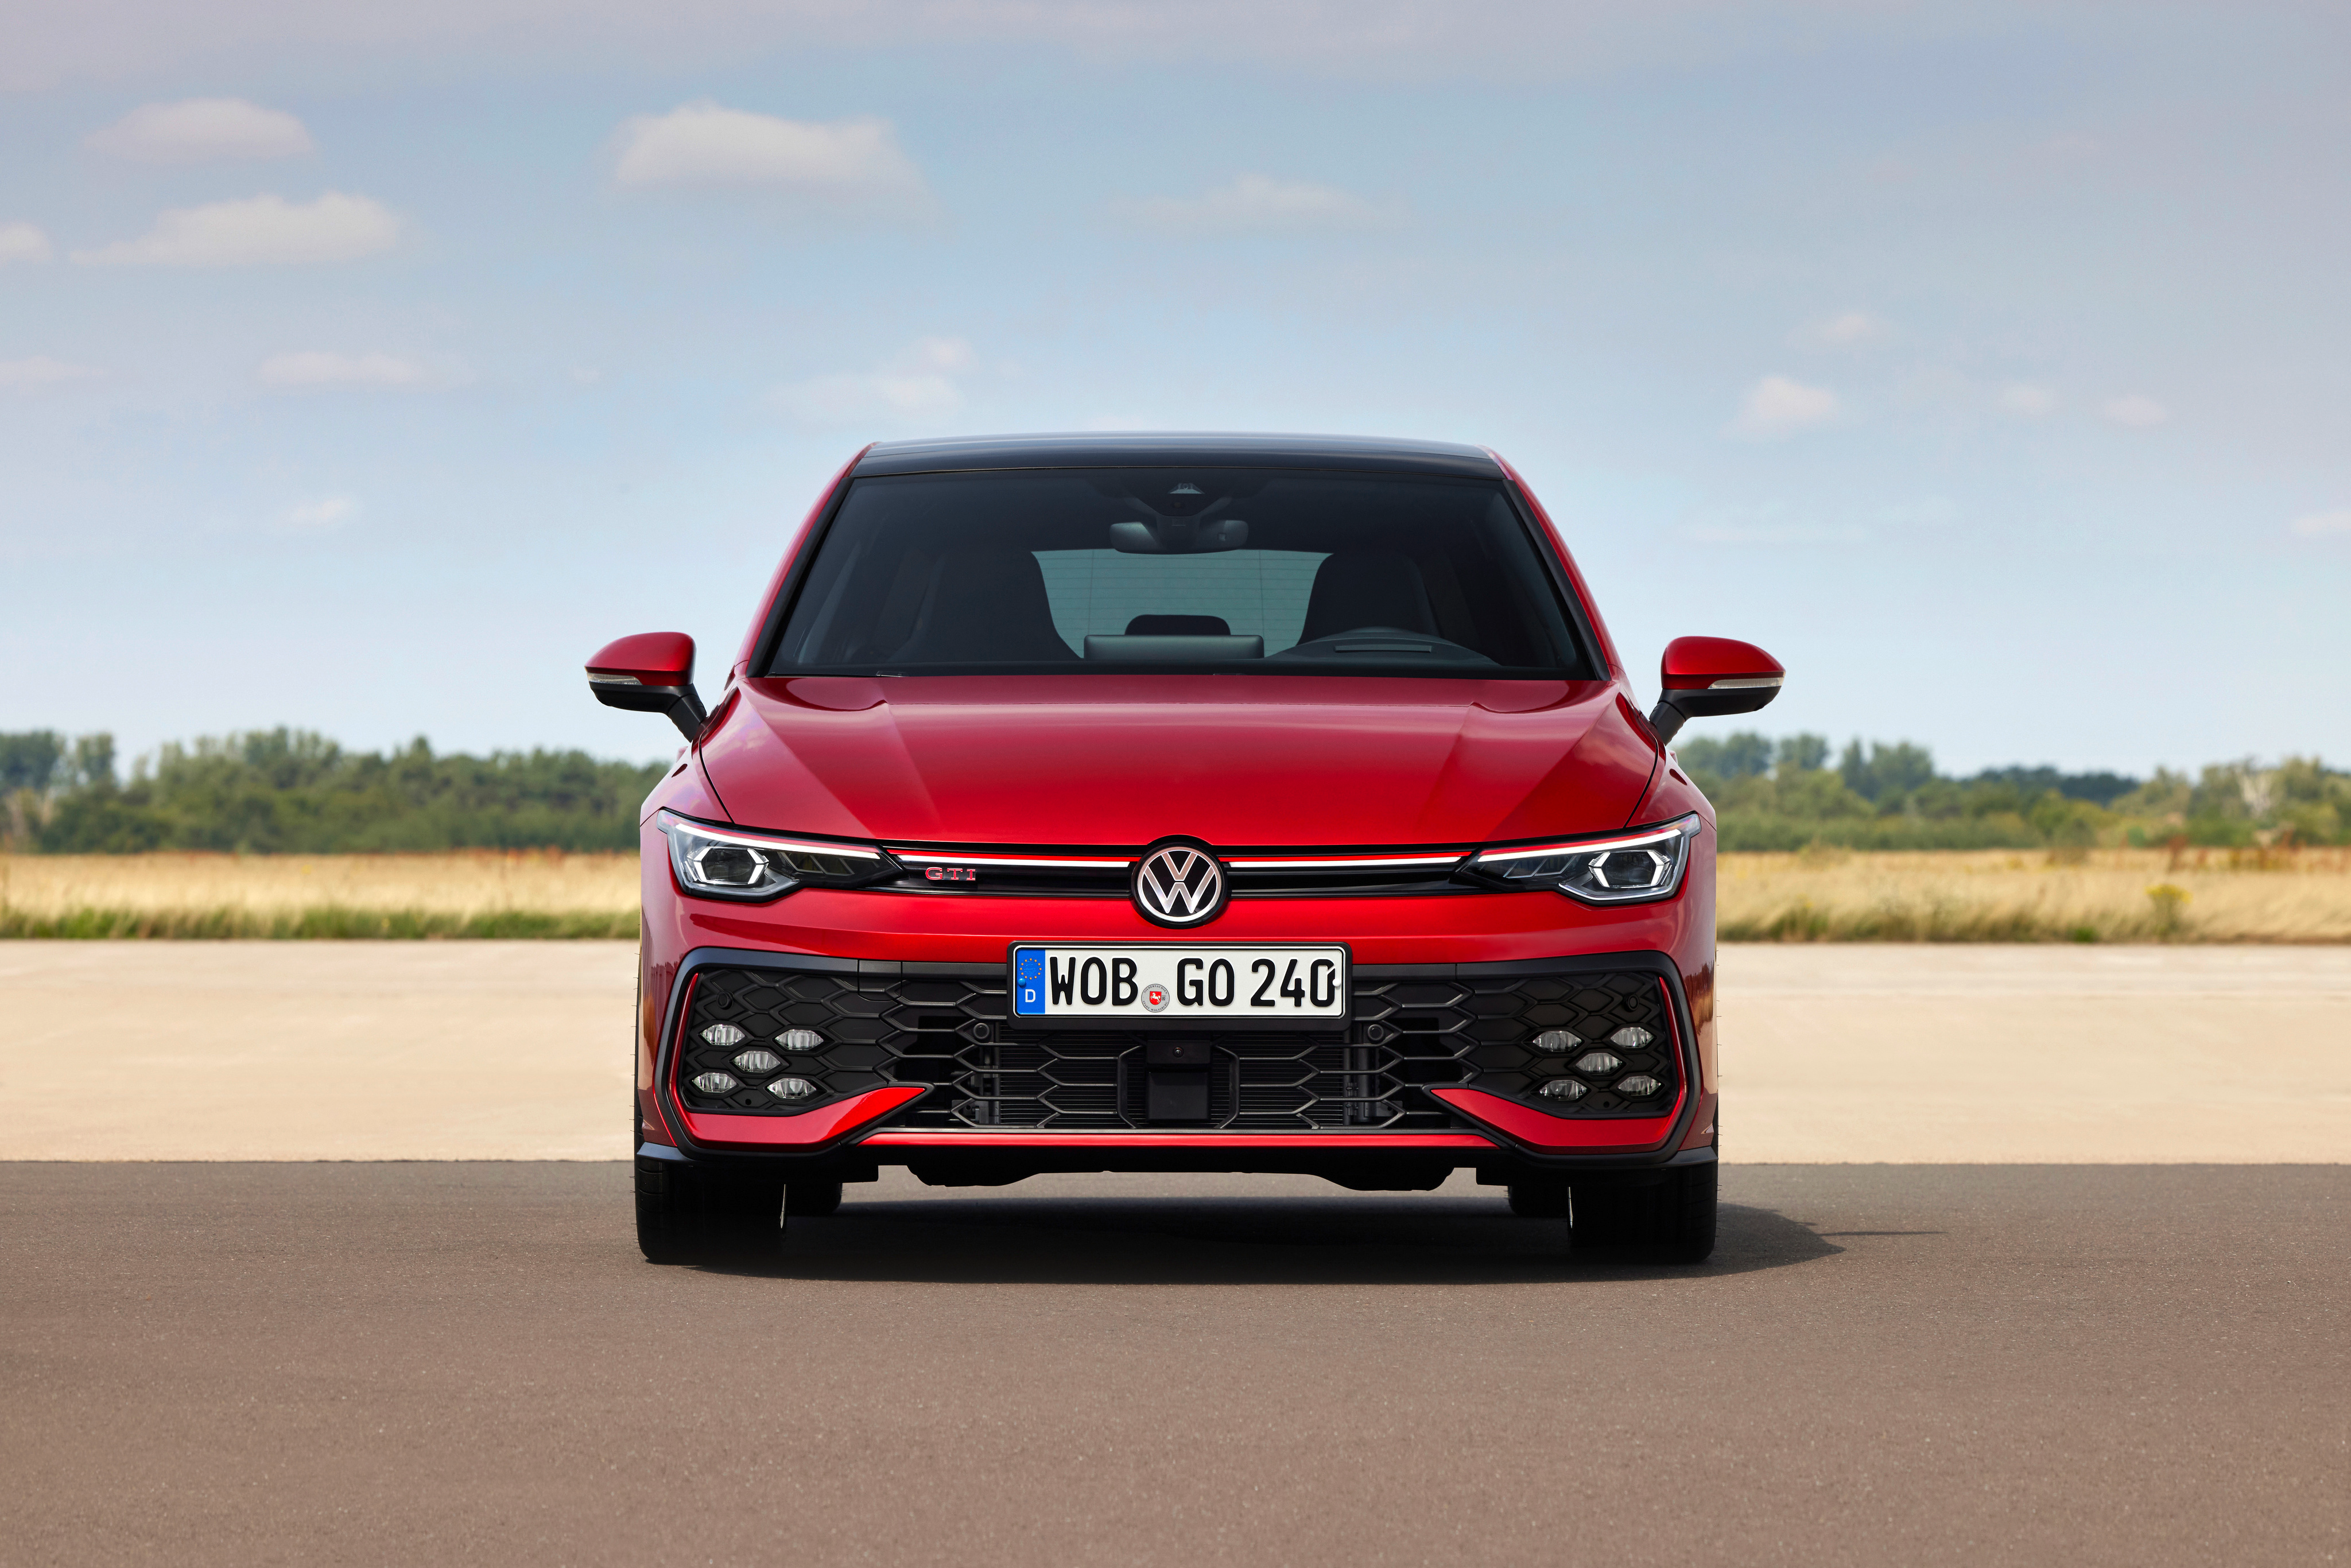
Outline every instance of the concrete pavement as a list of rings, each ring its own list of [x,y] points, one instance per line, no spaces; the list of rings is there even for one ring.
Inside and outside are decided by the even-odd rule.
[[[622,943],[11,943],[0,944],[0,1159],[602,1159],[624,1155],[633,949]],[[1727,946],[1720,960],[1726,1150],[1734,1161],[2335,1162],[2351,1158],[2351,947],[2144,948],[1819,945]]]

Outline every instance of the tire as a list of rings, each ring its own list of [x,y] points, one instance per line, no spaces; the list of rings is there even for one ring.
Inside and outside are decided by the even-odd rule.
[[[1587,1186],[1574,1190],[1571,1235],[1575,1248],[1629,1251],[1647,1260],[1683,1264],[1701,1262],[1709,1256],[1715,1245],[1719,1164],[1712,1162],[1668,1170],[1663,1182],[1646,1186]]]
[[[783,1184],[779,1178],[703,1170],[671,1161],[637,1161],[635,1200],[639,1248],[650,1262],[664,1263],[758,1260],[774,1257],[781,1246]]]
[[[782,1178],[702,1169],[674,1160],[632,1157],[635,1212],[640,1249],[648,1261],[662,1264],[772,1257],[782,1241]],[[643,1146],[642,1106],[634,1113],[635,1148]]]
[[[842,1202],[843,1183],[835,1182],[791,1182],[784,1188],[783,1211],[786,1216],[813,1218],[829,1216],[837,1211]]]
[[[1563,1182],[1556,1179],[1510,1183],[1506,1189],[1511,1213],[1520,1218],[1562,1219],[1571,1218],[1571,1188]]]

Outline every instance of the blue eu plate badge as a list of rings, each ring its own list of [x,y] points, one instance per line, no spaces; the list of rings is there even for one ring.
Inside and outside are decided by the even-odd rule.
[[[1015,1014],[1041,1015],[1046,1011],[1045,996],[1045,955],[1040,948],[1022,948],[1016,951],[1015,974]]]

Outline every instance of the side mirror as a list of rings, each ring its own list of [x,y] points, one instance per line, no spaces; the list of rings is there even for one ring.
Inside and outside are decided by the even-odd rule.
[[[1714,637],[1682,637],[1668,643],[1661,661],[1661,695],[1648,720],[1663,744],[1670,741],[1688,717],[1742,714],[1761,709],[1776,696],[1784,681],[1784,668],[1766,652],[1746,642]]]
[[[604,646],[586,664],[587,676],[593,695],[606,706],[625,710],[666,713],[690,744],[698,738],[708,716],[691,682],[695,652],[693,638],[681,633],[661,632],[627,636]]]

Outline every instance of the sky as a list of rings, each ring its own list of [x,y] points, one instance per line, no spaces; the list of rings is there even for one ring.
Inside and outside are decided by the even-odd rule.
[[[2351,14],[2338,5],[1499,3],[1035,0],[416,0],[395,8],[328,0],[10,0],[0,76],[0,650],[23,674],[0,699],[0,729],[111,730],[128,757],[173,738],[292,724],[370,749],[427,736],[444,750],[565,747],[650,758],[675,745],[664,721],[597,707],[579,667],[611,636],[683,629],[720,680],[789,533],[842,461],[877,437],[1073,429],[1307,431],[1473,441],[1510,457],[1561,524],[1646,699],[1664,643],[1687,632],[1750,638],[1787,664],[1787,690],[1755,727],[1922,742],[1948,771],[2020,762],[2139,772],[2248,755],[2351,754]]]

